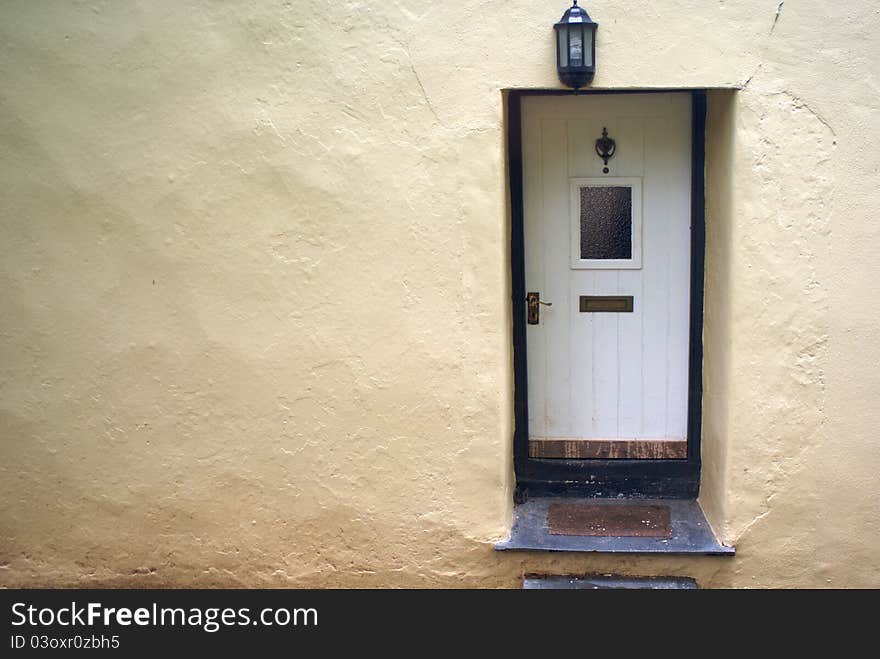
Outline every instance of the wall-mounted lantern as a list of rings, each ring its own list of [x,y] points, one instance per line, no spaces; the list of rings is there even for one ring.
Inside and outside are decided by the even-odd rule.
[[[595,35],[598,25],[589,16],[586,11],[578,6],[578,1],[574,0],[572,7],[565,12],[560,21],[554,25],[557,39],[557,66],[559,78],[563,84],[577,89],[591,82],[595,73]]]

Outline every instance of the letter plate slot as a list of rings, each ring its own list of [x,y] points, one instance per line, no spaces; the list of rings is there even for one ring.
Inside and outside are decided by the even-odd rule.
[[[579,301],[579,310],[583,313],[610,312],[633,312],[633,296],[580,296]]]

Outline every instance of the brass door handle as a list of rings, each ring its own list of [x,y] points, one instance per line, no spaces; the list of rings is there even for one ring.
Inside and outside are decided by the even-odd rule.
[[[527,303],[527,323],[533,325],[539,324],[540,316],[539,310],[541,304],[548,307],[552,306],[552,302],[541,301],[539,292],[529,292],[526,299]]]

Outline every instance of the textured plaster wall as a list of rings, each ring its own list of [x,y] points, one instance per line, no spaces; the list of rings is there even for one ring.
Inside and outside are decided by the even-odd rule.
[[[551,29],[566,3],[402,2],[35,2],[10,0],[0,5],[0,460],[0,585],[252,586],[517,586],[524,571],[691,575],[704,586],[880,586],[878,408],[880,225],[879,11],[872,2],[744,1],[587,2],[599,27],[597,87],[742,87],[711,94],[709,124],[704,505],[716,530],[739,549],[736,559],[664,557],[619,558],[496,554],[490,543],[506,534],[510,520],[512,429],[508,237],[502,89],[556,86]]]

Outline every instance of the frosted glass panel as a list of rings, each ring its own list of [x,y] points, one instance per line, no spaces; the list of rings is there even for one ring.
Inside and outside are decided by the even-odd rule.
[[[608,186],[606,187],[580,187],[580,259],[632,259],[632,187]]]
[[[568,33],[567,29],[558,30],[558,40],[559,58],[560,66],[564,67],[568,66],[568,52],[567,37]]]

